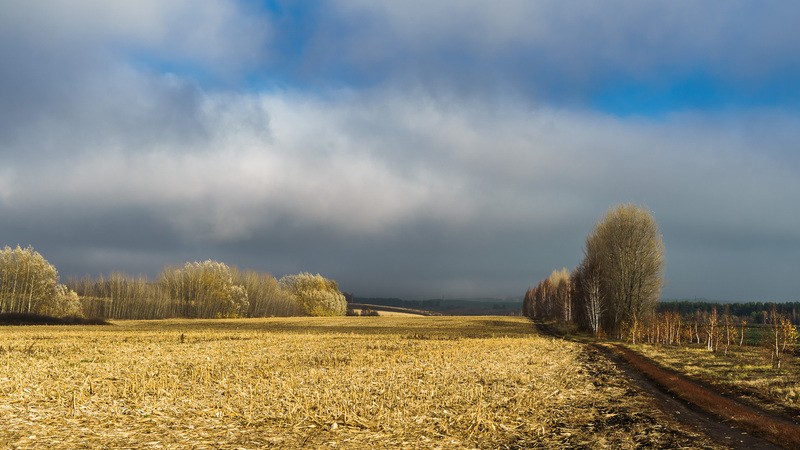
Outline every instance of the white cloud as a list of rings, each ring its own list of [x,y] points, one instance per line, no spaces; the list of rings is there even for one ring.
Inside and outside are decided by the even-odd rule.
[[[136,47],[221,71],[249,64],[270,33],[262,18],[249,19],[241,6],[231,2],[113,2],[6,3],[0,16],[0,37],[0,55],[15,62],[0,71],[0,149],[0,228],[11,243],[50,239],[83,243],[109,239],[84,252],[108,265],[109,256],[144,264],[143,242],[193,247],[235,249],[292,236],[284,256],[305,270],[316,263],[358,281],[362,274],[346,272],[356,266],[396,287],[420,276],[419,296],[438,286],[455,295],[506,295],[518,293],[557,266],[577,263],[583,238],[597,218],[613,204],[632,200],[652,208],[669,244],[667,253],[672,295],[708,295],[746,290],[748,282],[774,280],[784,272],[756,267],[737,286],[726,287],[732,253],[742,262],[770,247],[776,264],[788,265],[800,249],[800,215],[793,206],[800,194],[800,160],[795,154],[800,118],[789,110],[673,115],[657,121],[615,118],[597,112],[556,108],[507,91],[480,96],[436,95],[423,87],[387,82],[366,89],[308,92],[293,88],[269,93],[212,92],[180,76],[144,69],[128,58]],[[450,49],[467,49],[466,59],[498,61],[545,49],[542,70],[588,77],[596,70],[649,71],[673,63],[689,65],[711,53],[722,62],[716,67],[735,68],[739,49],[743,60],[771,71],[781,58],[793,65],[792,31],[764,25],[776,13],[768,7],[756,13],[747,35],[766,45],[763,55],[737,45],[729,29],[747,3],[738,3],[703,27],[711,7],[692,3],[650,3],[652,8],[615,8],[585,2],[577,11],[561,9],[564,2],[521,2],[477,3],[458,8],[442,2],[427,10],[416,3],[338,3],[342,11],[381,19],[327,43],[315,42],[324,57],[386,63],[400,72],[419,70],[446,84],[455,78],[446,60]],[[774,284],[774,294],[788,296],[798,285],[791,280]],[[357,264],[343,267],[338,255],[351,247]],[[131,221],[122,233],[104,220]],[[492,69],[503,76],[518,69],[500,64]],[[706,273],[707,291],[697,282],[696,271]],[[387,49],[402,42],[397,62]],[[747,68],[734,70],[736,76],[747,76]],[[480,79],[467,81],[483,89]]]
[[[197,115],[205,137],[203,141],[173,139],[168,141],[131,139],[114,148],[94,144],[79,134],[65,148],[84,148],[79,157],[36,160],[37,170],[15,182],[24,185],[25,203],[87,201],[98,207],[119,207],[127,203],[167,213],[180,230],[218,239],[237,239],[271,227],[279,217],[302,226],[332,227],[343,233],[379,233],[423,219],[446,224],[481,222],[487,217],[502,217],[506,220],[537,223],[554,213],[591,222],[596,214],[614,203],[634,199],[671,214],[688,213],[695,216],[686,220],[734,229],[744,226],[765,233],[782,231],[796,215],[791,210],[769,211],[777,204],[786,204],[800,191],[796,178],[781,160],[754,153],[748,145],[746,118],[739,119],[737,135],[730,135],[731,124],[679,118],[663,123],[635,123],[591,113],[572,113],[548,109],[531,110],[510,104],[500,112],[465,106],[455,109],[398,94],[364,100],[347,93],[340,100],[320,100],[290,92],[259,96],[204,95]],[[59,174],[68,174],[55,193],[45,180]],[[785,118],[774,131],[779,136],[798,123]],[[759,217],[768,214],[781,220],[762,224]]]
[[[71,53],[90,52],[100,49],[107,51],[130,51],[162,58],[172,58],[204,64],[208,70],[218,70],[222,72],[248,64],[256,57],[260,56],[271,27],[264,17],[232,0],[211,0],[200,2],[185,0],[160,1],[156,0],[123,0],[111,2],[99,0],[55,0],[46,2],[13,1],[3,4],[0,25],[19,39],[35,42],[40,49],[54,49]]]

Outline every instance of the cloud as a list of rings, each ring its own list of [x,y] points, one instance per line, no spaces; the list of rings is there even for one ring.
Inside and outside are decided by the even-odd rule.
[[[674,110],[658,118],[622,117],[594,108],[584,99],[574,105],[551,97],[590,97],[602,88],[604,76],[660,79],[663,71],[689,72],[700,66],[726,82],[754,79],[756,87],[797,64],[792,28],[783,27],[792,7],[775,3],[753,12],[749,2],[738,2],[720,12],[696,3],[611,4],[547,2],[445,4],[338,2],[294,18],[254,11],[236,2],[105,3],[87,1],[42,5],[19,2],[4,5],[0,20],[0,79],[0,226],[5,244],[33,244],[67,276],[122,270],[153,275],[164,265],[208,257],[279,274],[304,270],[325,273],[356,294],[418,297],[517,295],[555,268],[575,266],[581,258],[583,240],[599,217],[615,203],[632,201],[651,207],[667,241],[667,296],[791,299],[800,287],[789,273],[800,247],[800,215],[792,206],[800,193],[798,143],[799,118],[792,108],[735,108],[727,112]],[[290,78],[267,89],[209,83],[203,72],[222,79],[248,78],[253,72]],[[289,27],[304,20],[312,24],[292,51],[285,47]]]
[[[287,92],[252,96],[200,94],[194,115],[206,138],[196,141],[134,139],[118,148],[86,147],[77,157],[18,164],[7,211],[23,217],[38,211],[37,220],[53,221],[46,211],[113,224],[115,216],[129,217],[137,226],[170,236],[189,246],[206,246],[237,258],[230,249],[251,242],[254,251],[268,254],[275,249],[295,265],[312,264],[367,293],[400,292],[411,296],[439,290],[456,295],[502,293],[509,296],[555,267],[579,262],[582,242],[595,220],[611,205],[630,200],[652,208],[680,262],[699,250],[722,255],[743,244],[757,249],[783,242],[777,253],[787,255],[800,241],[795,225],[800,219],[794,210],[775,206],[791,204],[800,189],[792,163],[777,154],[752,153],[749,141],[757,138],[763,148],[775,148],[797,123],[797,118],[782,117],[768,134],[764,124],[751,136],[747,116],[716,122],[705,117],[677,116],[666,122],[632,122],[596,113],[580,113],[510,104],[500,110],[486,110],[479,105],[443,106],[427,98],[388,92],[385,97],[363,97],[350,93],[327,99]],[[512,287],[500,284],[505,272],[527,274]],[[106,230],[135,253],[121,230]],[[88,144],[78,132],[74,142],[64,142],[68,149]],[[427,286],[416,291],[404,285],[413,278]],[[259,263],[255,256],[243,250],[238,259]],[[337,255],[349,255],[353,260],[342,269]],[[355,281],[379,269],[365,286]],[[79,235],[82,220],[71,216]],[[763,138],[766,134],[777,136],[777,143]],[[387,285],[373,284],[385,277]],[[124,211],[139,212],[131,218]]]
[[[262,13],[237,2],[225,0],[212,0],[200,3],[183,0],[164,2],[153,0],[132,1],[124,0],[111,3],[98,0],[82,0],[70,1],[56,0],[42,5],[21,1],[7,2],[3,7],[2,23],[4,34],[17,37],[8,45],[23,49],[35,48],[47,56],[64,51],[71,57],[97,52],[140,51],[156,58],[173,58],[215,67],[223,72],[232,66],[240,68],[254,58],[262,56],[265,41],[270,33],[269,23]],[[41,55],[19,55],[25,57],[36,57]]]
[[[292,25],[313,30],[301,37],[302,46],[287,45],[282,61],[297,81],[312,86],[348,85],[369,86],[393,83],[406,87],[419,87],[441,97],[521,95],[535,103],[548,102],[581,106],[602,101],[606,95],[636,95],[639,108],[653,96],[670,98],[670,107],[727,106],[735,97],[734,106],[744,103],[797,105],[800,95],[796,81],[800,63],[794,44],[800,37],[792,20],[800,11],[797,5],[778,2],[765,3],[742,0],[720,5],[687,1],[631,2],[622,0],[609,2],[509,1],[495,3],[479,1],[431,2],[416,1],[383,3],[355,0],[323,3],[319,11],[297,13]],[[725,92],[725,99],[699,98],[692,89],[701,81],[703,90],[712,87]],[[775,90],[775,84],[793,85],[791,96],[783,89]],[[626,94],[624,88],[638,84],[640,92]]]

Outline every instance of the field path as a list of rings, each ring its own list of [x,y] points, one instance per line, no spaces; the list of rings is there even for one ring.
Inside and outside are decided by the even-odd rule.
[[[659,367],[647,358],[623,346],[615,344],[603,345],[596,344],[592,346],[618,365],[637,385],[655,397],[659,407],[679,420],[698,429],[718,442],[729,445],[734,448],[755,449],[800,448],[800,426],[774,414],[734,400],[672,371]]]

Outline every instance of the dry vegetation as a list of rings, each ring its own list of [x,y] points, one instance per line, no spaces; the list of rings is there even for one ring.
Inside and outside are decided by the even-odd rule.
[[[108,327],[51,326],[0,327],[0,441],[12,448],[47,447],[253,448],[276,447],[414,448],[673,447],[714,445],[691,433],[679,430],[671,419],[652,409],[645,396],[628,385],[612,365],[582,345],[533,334],[530,323],[521,318],[390,317],[350,317],[118,322]]]
[[[756,346],[730,346],[727,356],[721,352],[710,352],[703,346],[695,345],[686,347],[666,346],[636,345],[630,347],[662,365],[700,380],[705,381],[742,396],[759,405],[767,408],[790,414],[800,423],[800,360],[796,356],[786,355],[784,365],[779,370],[773,367],[769,348]]]

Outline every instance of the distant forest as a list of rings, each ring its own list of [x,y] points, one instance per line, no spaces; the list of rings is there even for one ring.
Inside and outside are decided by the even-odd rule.
[[[722,311],[727,309],[731,315],[743,318],[750,318],[750,323],[759,324],[766,323],[767,312],[771,310],[772,306],[774,305],[778,313],[788,318],[795,324],[800,324],[800,302],[746,302],[728,303],[703,300],[669,300],[659,302],[656,308],[657,312],[678,312],[684,315],[692,315],[695,311],[710,312],[715,306],[718,310]]]

